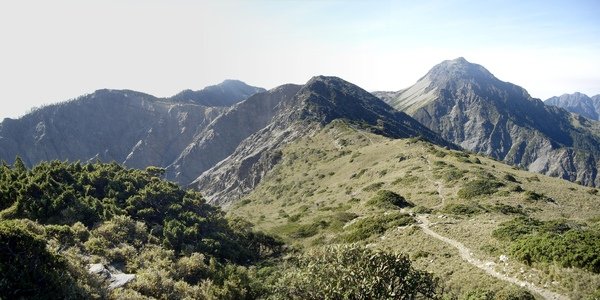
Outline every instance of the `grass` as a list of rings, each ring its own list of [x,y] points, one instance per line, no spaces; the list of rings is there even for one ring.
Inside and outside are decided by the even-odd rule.
[[[417,255],[416,265],[433,272],[444,279],[450,290],[459,298],[470,290],[480,289],[498,291],[507,288],[507,284],[494,279],[463,261],[455,249],[422,233],[418,228],[409,226],[412,219],[404,213],[432,214],[430,218],[437,223],[432,229],[439,233],[457,240],[469,247],[478,258],[496,263],[500,254],[510,254],[510,240],[498,239],[491,234],[503,223],[518,218],[534,218],[541,221],[561,219],[584,220],[600,220],[600,197],[589,188],[553,178],[520,170],[481,156],[443,149],[419,140],[392,140],[355,130],[338,121],[312,136],[290,144],[284,149],[282,162],[246,198],[245,205],[232,208],[227,214],[236,215],[257,223],[258,229],[277,234],[294,247],[309,248],[315,245],[354,242],[367,243],[372,247],[405,252],[413,257],[417,251],[426,251],[427,255]],[[595,287],[600,286],[600,276],[581,269],[568,269],[552,265],[537,265],[533,268],[512,258],[506,268],[507,273],[564,294],[572,298],[583,298],[595,292]],[[409,200],[415,207],[403,207],[380,205],[374,199],[383,189]],[[544,196],[537,200],[529,200],[529,192]],[[343,147],[338,141],[344,139]],[[317,174],[326,174],[322,179]]]

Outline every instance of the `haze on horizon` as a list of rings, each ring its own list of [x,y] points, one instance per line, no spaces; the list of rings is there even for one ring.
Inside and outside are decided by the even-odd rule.
[[[600,93],[600,2],[592,0],[570,1],[424,1],[417,3],[406,1],[352,1],[334,0],[315,1],[237,0],[213,1],[171,0],[127,0],[82,1],[70,0],[44,1],[38,0],[6,1],[0,2],[0,102],[0,118],[21,116],[33,107],[66,100],[103,88],[132,89],[163,97],[173,95],[184,89],[198,89],[229,79],[238,79],[252,85],[270,88],[286,83],[304,83],[312,76],[320,74],[338,76],[369,90],[399,90],[414,83],[434,65],[444,60],[462,56],[471,62],[481,64],[502,80],[521,85],[534,97],[545,99],[552,96],[579,91],[592,96]]]

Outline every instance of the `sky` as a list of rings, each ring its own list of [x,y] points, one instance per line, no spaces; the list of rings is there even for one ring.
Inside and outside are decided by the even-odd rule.
[[[0,0],[0,120],[6,117],[16,118],[36,107],[67,100],[104,88],[137,90],[161,97],[171,96],[185,89],[199,90],[227,79],[238,79],[252,85],[270,88],[287,83],[304,83],[316,75],[335,75],[356,84],[367,90],[398,90],[412,85],[432,67],[443,60],[461,57],[484,66],[498,78],[525,87],[533,97],[544,99],[565,93],[582,92],[592,96],[600,92],[600,0],[469,1],[457,0],[432,1],[284,0],[52,0]]]

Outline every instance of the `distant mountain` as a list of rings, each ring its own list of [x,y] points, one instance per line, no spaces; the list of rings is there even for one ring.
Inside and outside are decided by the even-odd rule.
[[[236,103],[245,99],[246,95],[264,89],[248,86],[238,81],[226,81],[221,84],[196,92],[189,92],[192,97],[184,98],[183,92],[172,98],[162,99],[143,93],[127,90],[100,90],[67,102],[48,106],[37,110],[18,119],[5,119],[0,125],[0,158],[11,164],[18,154],[30,166],[42,161],[51,160],[90,161],[88,160],[115,161],[136,168],[143,168],[150,165],[167,167],[175,161],[203,128],[207,126],[219,115],[228,109],[227,103]]]
[[[572,94],[564,94],[558,97],[552,97],[544,101],[545,104],[560,107],[566,109],[566,110],[580,115],[589,119],[596,120],[600,120],[600,95],[597,95],[591,98],[584,94],[577,92]]]
[[[209,86],[199,91],[185,90],[170,98],[170,100],[180,102],[190,102],[201,105],[213,107],[218,106],[231,106],[257,93],[266,91],[265,89],[248,85],[241,81],[237,80],[227,80],[217,85]]]
[[[199,189],[214,203],[226,206],[252,190],[281,158],[283,146],[300,137],[307,136],[334,120],[343,120],[360,129],[395,138],[420,137],[444,146],[455,147],[444,140],[405,114],[397,111],[376,97],[355,85],[336,77],[317,76],[308,81],[304,86],[285,85],[262,94],[258,94],[241,103],[212,123],[217,124],[225,118],[248,120],[257,117],[257,111],[268,111],[271,118],[264,127],[244,139],[230,156],[205,172],[193,182],[192,186]],[[267,102],[264,98],[277,101],[272,103],[271,109],[254,108],[258,105]],[[235,128],[213,131],[228,136],[228,132],[239,130]],[[225,125],[231,122],[223,120]],[[197,158],[201,156],[198,150]],[[182,166],[188,165],[182,162]],[[191,151],[188,156],[193,155]]]
[[[506,82],[500,81],[482,66],[468,62],[463,58],[442,62],[434,67],[412,87],[396,92],[376,92],[375,94],[393,106],[407,113],[426,126],[446,139],[467,149],[503,160],[511,164],[524,167],[529,170],[591,185],[600,185],[600,179],[597,174],[600,158],[600,138],[592,133],[597,125],[587,119],[572,115],[563,109],[545,105],[542,101],[532,98],[522,87]]]

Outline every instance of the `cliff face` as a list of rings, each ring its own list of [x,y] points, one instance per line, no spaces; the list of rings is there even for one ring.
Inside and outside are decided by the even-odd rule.
[[[406,112],[420,122],[449,141],[456,143],[466,149],[485,154],[512,164],[521,166],[533,171],[591,185],[600,184],[597,174],[600,156],[600,138],[593,133],[595,125],[589,120],[575,116],[559,108],[546,106],[542,101],[532,98],[523,88],[507,82],[500,81],[482,66],[470,63],[463,58],[445,61],[436,66],[415,84],[407,89],[396,92],[379,92],[375,94],[397,108]]]

